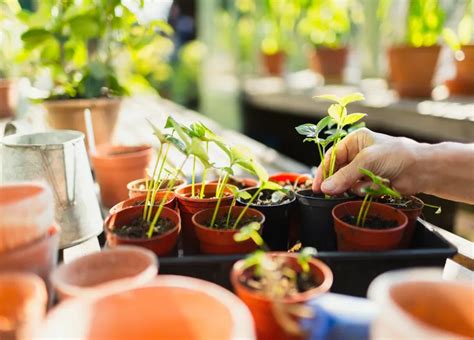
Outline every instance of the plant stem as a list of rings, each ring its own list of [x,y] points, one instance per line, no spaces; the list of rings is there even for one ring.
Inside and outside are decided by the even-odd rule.
[[[149,190],[148,192],[149,184],[149,180],[148,173],[146,173],[145,176],[145,184],[147,192],[147,196],[145,202],[144,208],[143,211],[142,220],[146,220],[145,219],[147,212],[147,205],[149,197]]]
[[[356,225],[359,226],[360,226],[360,222],[364,213],[364,210],[367,200],[369,196],[370,195],[366,194],[359,210],[359,213],[357,219]]]
[[[325,166],[325,157],[324,148],[318,143],[316,143],[320,157],[321,161],[322,172],[323,180],[324,180],[327,178]]]
[[[226,220],[226,225],[228,228],[229,224],[231,215],[234,205],[235,206],[237,198],[237,195],[234,195],[231,205],[230,205]]]
[[[195,176],[196,162],[196,158],[197,157],[193,156],[193,160],[192,175],[192,188],[191,186],[192,193],[191,195],[194,199],[195,195]]]
[[[165,181],[169,180],[168,174],[162,181],[160,181],[158,186],[153,190],[152,195],[150,206],[153,207],[155,203],[157,193],[158,193],[161,188],[161,186]],[[149,207],[148,212],[147,221],[149,221],[151,217],[152,209],[150,208]],[[169,182],[168,183],[169,185]]]
[[[233,229],[235,230],[246,212],[250,206],[253,202],[258,196],[263,189],[264,185],[264,183],[262,183],[262,184],[248,202],[247,204],[241,212],[238,217],[234,224]]]
[[[199,198],[202,199],[204,198],[205,190],[205,185],[207,173],[208,169],[204,169],[202,179],[201,187],[199,195]]]
[[[166,162],[168,154],[170,148],[170,144],[168,142],[164,157],[163,158],[162,163],[161,165],[157,176],[157,180],[159,181],[161,177],[162,171],[163,173],[164,166]]]
[[[211,228],[213,228],[221,202],[225,189],[225,187],[227,183],[229,175],[230,174],[226,173],[222,182],[222,189],[216,192],[218,196],[218,200],[215,208],[213,214],[210,225]]]
[[[169,183],[167,190],[160,203],[160,205],[151,223],[147,234],[148,238],[151,238],[155,226],[159,218],[164,207],[164,204],[169,196],[170,190],[174,185],[175,182],[179,175],[179,174],[187,160],[188,160],[189,156],[186,156],[186,157],[180,166],[174,177]]]
[[[152,179],[150,187],[150,189],[148,185],[146,186],[147,194],[145,202],[145,206],[143,216],[144,220],[147,215],[148,205],[153,206],[154,202],[154,193],[155,181],[156,171],[158,167],[159,161],[161,157],[162,150],[162,146],[160,143],[160,145],[157,157],[153,171],[152,175]],[[151,199],[152,203],[150,201],[150,195],[151,193],[153,198]],[[148,216],[147,221],[150,220]]]
[[[370,209],[371,203],[373,198],[374,197],[370,196],[367,202],[367,203],[364,214],[362,218],[361,226],[364,227],[367,215]]]

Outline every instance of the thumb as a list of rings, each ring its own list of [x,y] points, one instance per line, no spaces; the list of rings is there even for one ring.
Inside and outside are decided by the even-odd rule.
[[[325,180],[321,185],[321,191],[326,194],[335,195],[343,193],[349,190],[357,181],[363,177],[363,174],[358,170],[365,164],[361,156],[357,155],[352,162],[345,166],[340,169],[330,177]]]

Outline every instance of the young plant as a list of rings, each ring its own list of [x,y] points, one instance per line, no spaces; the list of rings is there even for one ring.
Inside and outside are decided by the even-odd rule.
[[[474,0],[468,0],[465,7],[464,14],[459,23],[457,28],[457,32],[450,28],[444,28],[442,33],[445,41],[448,45],[455,53],[456,59],[460,60],[464,60],[464,54],[461,49],[462,46],[472,43],[474,36]]]
[[[316,248],[303,248],[298,255],[297,261],[301,269],[301,272],[296,271],[285,262],[284,258],[279,257],[266,254],[269,249],[262,238],[259,233],[260,225],[256,221],[246,226],[241,228],[239,232],[234,235],[234,240],[238,242],[242,242],[250,239],[254,241],[260,249],[256,250],[245,259],[244,265],[244,269],[253,268],[253,277],[248,280],[247,284],[252,287],[261,291],[266,295],[277,300],[299,292],[298,283],[298,273],[303,280],[310,282],[312,278],[311,275],[309,262],[311,258],[317,254]]]
[[[389,182],[388,180],[378,176],[366,169],[360,168],[359,171],[370,179],[372,183],[370,186],[364,189],[365,195],[361,206],[358,215],[356,225],[360,227],[364,227],[367,215],[370,209],[371,204],[374,197],[386,195],[392,197],[401,198],[401,195],[395,190],[389,187]]]
[[[296,131],[305,137],[303,142],[314,142],[317,147],[319,156],[321,160],[323,179],[326,179],[334,174],[336,161],[336,152],[338,144],[347,134],[345,127],[350,126],[360,121],[367,114],[363,113],[354,113],[348,114],[347,109],[347,105],[354,102],[360,101],[365,99],[361,93],[354,93],[343,97],[339,97],[332,95],[324,95],[314,97],[316,98],[335,102],[328,109],[328,115],[322,119],[316,124],[305,124],[295,127]],[[327,149],[330,144],[332,144],[332,148],[329,161],[329,168],[326,168],[325,160],[325,156]],[[328,135],[326,138],[320,137],[324,129],[329,129],[324,133]]]

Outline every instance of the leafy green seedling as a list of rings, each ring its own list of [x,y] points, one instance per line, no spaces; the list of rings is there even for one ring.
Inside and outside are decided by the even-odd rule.
[[[313,257],[317,255],[317,251],[315,248],[311,247],[306,247],[302,249],[298,255],[298,263],[301,267],[304,273],[308,273],[310,270],[309,262]]]

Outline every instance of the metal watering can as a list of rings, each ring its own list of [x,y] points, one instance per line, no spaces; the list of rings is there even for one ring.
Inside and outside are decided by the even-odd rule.
[[[78,131],[62,130],[48,132],[8,136],[1,139],[2,149],[1,161],[2,165],[2,182],[13,182],[35,180],[45,181],[51,186],[55,201],[55,220],[61,226],[60,249],[66,248],[80,243],[101,233],[103,228],[103,222],[97,198],[84,143],[84,134]]]

